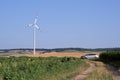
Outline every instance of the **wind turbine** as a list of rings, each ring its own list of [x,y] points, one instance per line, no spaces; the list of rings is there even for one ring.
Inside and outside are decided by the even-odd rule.
[[[36,16],[34,20],[33,24],[29,24],[26,26],[31,27],[35,28],[34,29],[33,34],[33,46],[34,50],[33,48],[33,53],[35,56],[36,50],[36,29],[40,29],[38,25],[37,24],[37,20],[38,16]]]

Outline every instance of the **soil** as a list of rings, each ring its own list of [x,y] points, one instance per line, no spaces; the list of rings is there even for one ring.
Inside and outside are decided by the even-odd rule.
[[[55,52],[45,53],[41,53],[37,52],[34,56],[34,54],[16,54],[18,53],[9,55],[10,56],[17,56],[15,57],[23,56],[36,57],[52,57],[50,56],[57,57],[66,57],[64,56],[70,57],[74,57],[79,58],[84,55],[90,53],[90,52]],[[99,54],[99,52],[91,52],[93,53],[100,55]]]
[[[90,73],[92,73],[95,69],[96,71],[96,67],[95,64],[89,61],[86,62],[91,66],[83,72],[72,79],[73,80],[83,80],[87,77],[88,77]]]
[[[118,69],[110,65],[107,65],[107,69],[111,72],[113,79],[114,80],[120,80],[120,71],[118,71]]]
[[[95,69],[96,71],[96,68],[95,63],[100,64],[100,62],[92,61],[87,61],[87,62],[90,66],[88,69],[83,72],[72,79],[73,80],[83,80],[89,76],[91,72],[92,73]],[[112,75],[113,80],[120,80],[120,71],[116,68],[110,65],[107,65],[106,67],[108,70]],[[102,64],[103,64],[103,63],[102,62]]]

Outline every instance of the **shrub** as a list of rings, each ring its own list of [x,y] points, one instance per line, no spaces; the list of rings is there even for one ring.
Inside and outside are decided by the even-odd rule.
[[[120,61],[120,51],[110,51],[108,52],[104,52],[100,54],[100,59],[103,61]]]
[[[119,69],[120,67],[120,51],[110,51],[108,52],[104,52],[100,54],[100,60],[113,66],[114,66]]]
[[[54,57],[43,58],[41,57],[12,57],[6,58],[8,57],[0,57],[0,79],[3,80],[67,80],[67,79],[71,74],[73,72],[75,73],[78,72],[78,70],[76,70],[79,67],[83,67],[83,68],[87,67],[86,63],[82,60],[77,58],[69,57],[58,58]],[[73,71],[75,71],[77,71],[75,72]]]

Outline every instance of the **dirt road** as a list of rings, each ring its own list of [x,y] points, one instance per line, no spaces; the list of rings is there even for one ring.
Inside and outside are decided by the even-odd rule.
[[[120,73],[115,67],[108,65],[107,64],[107,69],[111,72],[113,79],[114,80],[120,80]]]
[[[89,65],[90,63],[90,67],[86,70],[80,74],[74,77],[72,80],[83,80],[89,76],[90,74],[96,70],[100,69],[102,72],[103,70],[109,72],[107,73],[111,74],[112,78],[112,80],[120,80],[120,71],[118,71],[115,67],[108,65],[105,64],[101,62],[93,61],[86,61]],[[97,65],[97,66],[96,67],[96,65]],[[105,67],[105,65],[106,65],[106,66]]]
[[[96,68],[95,64],[89,61],[86,62],[91,66],[83,72],[72,79],[73,80],[84,80],[88,75],[89,77],[89,74],[93,72],[93,71],[97,69]]]

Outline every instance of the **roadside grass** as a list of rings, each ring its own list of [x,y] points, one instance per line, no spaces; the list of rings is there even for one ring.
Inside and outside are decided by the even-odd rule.
[[[70,57],[60,57],[62,58],[54,57],[49,57],[45,58],[41,57],[28,57],[22,56],[24,57],[0,57],[0,80],[70,80],[70,78],[78,74],[83,71],[87,68],[90,66],[85,62],[85,61],[78,58]]]
[[[106,64],[104,64],[101,62],[97,62],[93,63],[96,65],[96,70],[91,73],[85,80],[112,80],[112,76],[107,69],[105,65]]]

